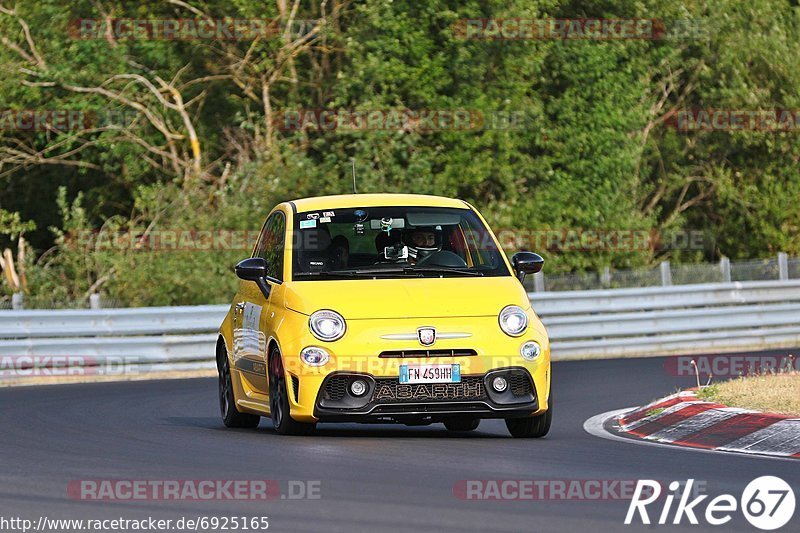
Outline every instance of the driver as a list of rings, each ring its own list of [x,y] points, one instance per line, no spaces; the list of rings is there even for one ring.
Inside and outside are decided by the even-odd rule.
[[[434,253],[442,249],[441,242],[441,230],[429,227],[420,227],[412,229],[408,232],[406,240],[410,258],[416,263],[418,263]]]

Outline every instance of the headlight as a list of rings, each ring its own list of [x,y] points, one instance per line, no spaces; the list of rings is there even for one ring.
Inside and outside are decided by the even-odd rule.
[[[336,312],[329,310],[320,310],[311,315],[309,321],[309,327],[314,336],[323,341],[331,342],[337,340],[343,336],[346,330],[346,326],[344,318]]]
[[[511,336],[519,336],[525,331],[528,325],[528,318],[526,313],[520,306],[511,305],[504,308],[499,315],[499,323],[502,330],[507,334]]]
[[[329,361],[330,357],[327,351],[319,347],[310,346],[303,349],[300,353],[301,360],[308,365],[313,367],[317,367],[325,365]]]
[[[521,356],[525,359],[529,361],[533,361],[540,355],[541,351],[540,345],[535,341],[528,341],[521,346],[520,352]]]

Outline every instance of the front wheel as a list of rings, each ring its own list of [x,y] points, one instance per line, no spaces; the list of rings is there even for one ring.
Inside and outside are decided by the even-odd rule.
[[[514,438],[541,438],[548,434],[551,426],[553,413],[553,405],[552,388],[548,402],[548,410],[544,413],[535,416],[522,418],[511,418],[505,420],[508,431]]]
[[[222,352],[218,370],[218,386],[220,410],[223,420],[225,426],[231,428],[256,428],[259,424],[260,416],[247,413],[242,413],[238,411],[235,405],[235,400],[230,369],[227,354]]]
[[[293,419],[290,414],[290,406],[286,383],[285,375],[280,354],[276,347],[270,351],[269,364],[269,387],[270,411],[274,428],[279,435],[301,435],[310,434],[315,428],[316,424],[299,422]]]

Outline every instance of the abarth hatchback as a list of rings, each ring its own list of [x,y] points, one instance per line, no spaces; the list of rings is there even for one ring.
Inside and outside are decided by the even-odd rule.
[[[219,332],[216,351],[220,408],[226,427],[256,427],[261,416],[269,416],[278,434],[305,434],[324,422],[401,423],[411,425],[442,423],[451,431],[476,430],[481,419],[501,418],[514,437],[541,437],[548,433],[552,418],[550,346],[546,330],[535,313],[522,283],[526,274],[540,272],[544,260],[533,252],[518,252],[509,260],[478,210],[462,200],[431,196],[400,194],[357,194],[302,199],[279,204],[267,217],[252,254],[234,267],[240,284]]]

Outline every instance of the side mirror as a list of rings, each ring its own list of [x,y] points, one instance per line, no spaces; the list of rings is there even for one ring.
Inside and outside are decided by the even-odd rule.
[[[519,280],[523,282],[527,274],[534,274],[539,272],[542,270],[544,263],[544,259],[538,254],[531,252],[518,252],[512,256],[512,265]]]
[[[258,281],[259,278],[266,278],[268,271],[268,264],[265,259],[258,257],[243,259],[235,267],[236,274],[240,279],[248,281]]]
[[[235,274],[242,280],[255,282],[259,287],[266,298],[269,298],[270,287],[266,280],[268,273],[268,263],[264,258],[258,257],[252,257],[240,261],[235,267]]]

